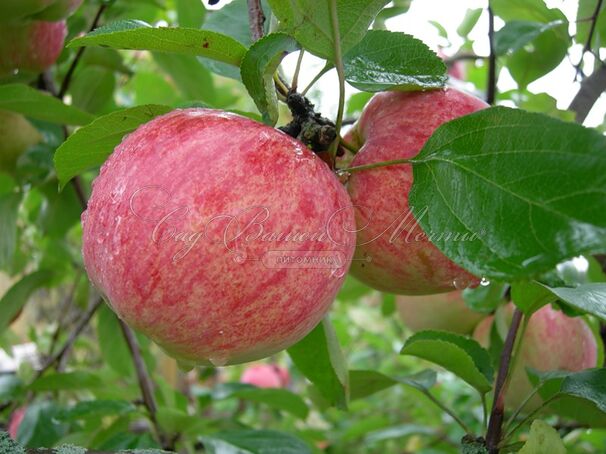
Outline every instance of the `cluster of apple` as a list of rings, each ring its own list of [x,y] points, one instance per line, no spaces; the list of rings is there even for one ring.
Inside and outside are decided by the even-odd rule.
[[[46,70],[56,62],[62,50],[67,33],[66,20],[81,4],[83,0],[3,0],[0,4],[0,80],[11,80],[14,76],[32,77]],[[20,155],[30,147],[40,142],[42,138],[36,129],[21,115],[6,111],[0,110],[0,169],[6,172],[12,172]]]

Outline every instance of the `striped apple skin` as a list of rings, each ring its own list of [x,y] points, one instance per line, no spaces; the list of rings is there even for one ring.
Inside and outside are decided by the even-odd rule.
[[[87,211],[83,214],[83,258],[90,278],[122,320],[152,338],[169,353],[184,363],[225,365],[246,362],[265,357],[290,346],[305,336],[326,314],[349,268],[355,245],[354,214],[347,192],[323,161],[297,141],[279,131],[241,116],[207,109],[175,110],[142,126],[123,140],[104,164],[94,184]],[[334,257],[334,264],[314,264],[313,260]],[[280,256],[295,257],[290,263],[277,262]],[[297,262],[299,256],[313,261],[305,265]]]

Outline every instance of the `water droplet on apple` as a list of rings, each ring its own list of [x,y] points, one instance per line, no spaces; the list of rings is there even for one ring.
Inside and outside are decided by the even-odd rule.
[[[219,334],[222,335],[224,335],[224,330],[220,329],[222,330],[219,330]]]
[[[466,288],[470,285],[470,281],[466,278],[457,277],[451,282],[455,289],[460,290],[462,290]]]
[[[343,184],[347,183],[349,179],[351,176],[351,172],[349,172],[345,170],[338,170],[336,173],[336,175],[340,182]]]
[[[247,256],[245,252],[239,251],[237,252],[236,252],[233,258],[233,261],[238,264],[242,264],[243,263],[247,260]]]
[[[104,238],[101,236],[97,238],[97,242],[98,244],[102,244],[104,242]]]
[[[209,362],[214,366],[217,367],[221,367],[225,366],[228,362],[229,360],[227,355],[218,355],[209,358]]]
[[[482,277],[480,283],[480,285],[485,287],[490,285],[490,280],[485,277]]]

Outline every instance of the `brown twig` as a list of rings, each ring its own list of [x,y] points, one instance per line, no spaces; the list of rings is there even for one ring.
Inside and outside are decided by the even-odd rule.
[[[498,454],[498,447],[501,437],[504,414],[504,387],[509,372],[509,368],[513,350],[517,334],[523,314],[517,307],[514,312],[510,327],[501,354],[499,368],[495,384],[494,399],[486,435],[486,445],[490,454]]]
[[[263,37],[264,33],[264,28],[265,16],[261,5],[260,0],[247,0],[248,8],[249,22],[251,37],[254,42],[258,40]]]
[[[68,90],[75,70],[82,56],[86,49],[86,47],[80,47],[77,52],[75,57],[70,66],[62,83],[59,91],[57,95],[58,99],[63,99]],[[107,3],[102,3],[99,8],[93,21],[89,31],[90,32],[96,29],[98,25],[100,19],[103,13],[107,7]]]
[[[154,395],[154,385],[149,375],[141,353],[141,349],[134,333],[122,320],[118,320],[129,350],[131,354],[143,400],[143,404],[147,408],[151,422],[158,437],[164,449],[173,449],[175,437],[171,440],[164,434],[159,425],[156,417],[157,411],[157,406]]]
[[[598,99],[605,90],[606,92],[606,64],[602,63],[590,76],[583,79],[579,90],[570,104],[569,109],[575,113],[575,119],[577,122],[582,124]]]
[[[602,6],[603,0],[597,0],[595,9],[590,19],[591,23],[589,32],[588,37],[583,49],[579,62],[575,67],[575,81],[581,71],[581,67],[583,62],[583,59],[586,53],[591,50],[591,44],[595,30],[597,22],[598,17]]]
[[[37,373],[35,378],[38,378],[44,374],[47,370],[55,364],[61,363],[63,359],[69,352],[78,337],[87,326],[95,313],[103,303],[103,299],[100,297],[93,302],[81,318],[77,325],[71,333],[68,339],[60,350],[49,359]]]
[[[62,303],[60,304],[58,318],[57,322],[57,326],[52,336],[50,344],[48,351],[48,357],[52,356],[56,345],[59,339],[60,334],[65,320],[69,311],[69,307],[72,303],[77,288],[81,277],[81,273],[78,269],[76,272],[76,277],[67,295],[63,299]]]
[[[486,102],[491,105],[494,104],[496,97],[496,56],[494,46],[494,14],[491,7],[489,5],[488,10],[489,28],[488,33],[490,52],[488,60],[488,76],[487,87]]]

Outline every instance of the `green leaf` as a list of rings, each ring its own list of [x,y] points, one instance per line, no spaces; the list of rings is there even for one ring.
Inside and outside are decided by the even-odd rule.
[[[523,312],[526,317],[530,317],[535,312],[544,306],[551,303],[555,302],[556,298],[554,296],[549,290],[539,283],[528,281],[519,282],[513,283],[511,287],[511,298],[515,305]]]
[[[294,0],[290,1],[276,0],[269,0],[272,11],[279,20],[281,29],[294,37],[306,50],[319,57],[334,61],[334,46],[333,31],[330,19],[329,2],[325,1],[320,2],[312,0]],[[390,0],[336,0],[342,53],[343,55],[363,38],[378,12],[387,4]]]
[[[365,441],[370,444],[379,442],[407,437],[413,435],[426,435],[430,436],[436,434],[437,429],[425,426],[414,424],[403,424],[394,426],[379,430],[373,431],[366,436]]]
[[[552,29],[546,31],[538,36],[532,43],[529,49],[523,48],[516,51],[508,58],[507,66],[512,76],[521,88],[526,88],[528,84],[550,72],[558,66],[566,56],[570,44],[570,40],[567,34],[559,33],[559,29]]]
[[[54,418],[59,408],[52,402],[42,402],[35,402],[27,406],[24,417],[17,431],[17,442],[25,446],[53,446],[66,432],[67,426],[58,422]]]
[[[139,126],[158,116],[170,112],[170,107],[157,105],[145,105],[114,112],[98,118],[89,125],[78,130],[67,139],[57,150],[54,157],[55,165],[61,188],[73,177],[91,168],[101,165],[126,134],[133,131]]]
[[[545,288],[563,302],[606,321],[606,283],[589,283],[573,288],[550,288],[545,286]]]
[[[585,252],[589,253],[606,250],[606,138],[594,130],[541,115],[502,107],[495,107],[453,120],[438,128],[415,159],[413,168],[414,182],[410,195],[410,202],[415,217],[436,246],[454,261],[476,275],[503,281],[522,279],[549,270],[563,260]]]
[[[214,433],[210,436],[200,437],[208,454],[271,454],[275,453],[286,454],[311,454],[311,449],[301,440],[292,435],[271,430],[233,430]]]
[[[575,37],[575,41],[580,44],[585,45],[589,37],[589,33],[591,26],[591,21],[587,19],[592,17],[596,10],[598,0],[579,0],[579,2],[576,19],[577,19],[576,25],[577,29]],[[603,47],[606,43],[606,3],[602,2],[602,4],[597,19],[594,31],[594,37],[591,44],[592,48],[597,47]]]
[[[100,112],[111,104],[116,86],[116,79],[113,71],[103,67],[97,66],[85,67],[75,75],[69,91],[72,96],[74,106],[95,114]]]
[[[463,336],[441,331],[421,331],[408,338],[400,354],[412,355],[435,363],[455,374],[483,394],[489,392],[492,388],[493,370],[489,353],[480,346],[476,341]]]
[[[350,394],[350,399],[352,400],[363,398],[398,384],[398,381],[379,372],[370,370],[352,370],[349,372]]]
[[[234,397],[253,402],[261,403],[273,408],[289,413],[296,417],[304,420],[308,417],[309,410],[303,399],[296,394],[284,389],[256,388],[250,387],[234,391],[229,397]]]
[[[404,384],[425,392],[436,383],[436,372],[428,369],[407,377],[401,377],[395,378],[389,377],[379,372],[370,370],[351,370],[349,374],[350,388],[350,396],[351,400],[363,398],[398,384]]]
[[[494,47],[496,55],[505,55],[506,53],[515,51],[523,47],[534,40],[543,33],[556,27],[567,24],[564,21],[558,20],[546,24],[541,22],[521,21],[515,21],[507,22],[504,27],[497,31],[494,36]]]
[[[9,325],[11,321],[23,307],[31,295],[34,291],[49,284],[54,274],[47,270],[40,270],[27,275],[12,286],[4,295],[0,300],[0,332],[4,332]]]
[[[345,78],[353,86],[364,91],[377,92],[391,89],[405,91],[438,88],[443,87],[447,80],[446,67],[443,61],[421,41],[405,33],[373,30],[368,32],[364,38],[345,55],[344,62]]]
[[[0,195],[0,269],[8,269],[12,263],[17,239],[17,216],[22,197],[21,193],[8,193]]]
[[[347,101],[346,108],[346,114],[351,115],[362,112],[365,106],[370,100],[374,94],[367,92],[354,93]]]
[[[483,8],[476,8],[472,9],[467,9],[466,13],[463,20],[457,29],[457,34],[463,38],[466,38],[473,29],[477,23],[483,11]]]
[[[58,391],[62,390],[66,391],[85,390],[89,389],[100,388],[107,385],[97,373],[82,371],[65,373],[53,373],[45,375],[35,380],[28,388],[33,391]]]
[[[186,99],[201,101],[209,105],[215,105],[217,97],[212,75],[208,69],[197,59],[191,56],[162,53],[153,53],[154,59],[161,69],[172,78],[175,84]]]
[[[346,408],[348,399],[348,373],[343,355],[341,350],[333,327],[327,317],[303,339],[287,350],[295,365],[318,389],[324,398],[332,405],[342,408]]]
[[[565,395],[577,397],[593,403],[601,411],[606,414],[606,368],[601,369],[592,369],[579,372],[568,375],[563,381],[561,386],[560,393]]]
[[[6,85],[0,85],[0,109],[7,110],[20,113],[34,119],[46,121],[58,124],[83,125],[91,122],[95,117],[90,114],[68,105],[64,104],[56,98],[50,95],[23,84],[8,84]]]
[[[492,11],[506,22],[514,20],[528,20],[546,23],[556,20],[566,20],[566,18],[560,10],[547,8],[543,0],[490,0]]]
[[[187,28],[165,27],[155,28],[143,22],[130,20],[115,22],[99,28],[82,37],[78,37],[69,42],[68,48],[87,46],[105,46],[118,49],[147,50],[151,51],[175,53],[185,55],[202,56],[233,65],[239,66],[246,51],[245,47],[231,37],[212,31]]]
[[[504,284],[496,282],[491,282],[487,285],[481,285],[475,288],[467,288],[463,290],[462,294],[466,305],[473,310],[478,312],[489,313],[493,312],[497,307],[506,302],[505,296],[508,286]]]
[[[176,9],[178,22],[181,27],[193,28],[197,29],[201,27],[204,22],[204,19],[206,14],[206,10],[203,3],[199,0],[176,0]]]
[[[524,446],[517,454],[566,454],[567,451],[557,431],[552,427],[543,421],[539,420],[534,420],[531,425],[530,433]]]
[[[120,415],[137,411],[136,407],[130,402],[119,400],[90,400],[79,402],[68,408],[62,409],[57,412],[56,419],[67,422],[72,422],[82,419],[94,417],[98,418],[108,416]]]
[[[243,82],[262,115],[265,123],[271,126],[275,125],[278,119],[278,102],[273,78],[274,74],[285,55],[298,49],[297,41],[283,33],[272,33],[254,43],[247,52],[241,64],[241,77]]]
[[[129,377],[133,376],[133,366],[132,357],[123,336],[121,334],[121,330],[117,316],[111,310],[107,305],[103,305],[98,309],[97,320],[97,336],[101,355],[104,361],[121,377]]]

